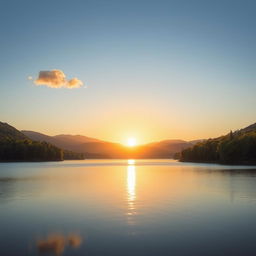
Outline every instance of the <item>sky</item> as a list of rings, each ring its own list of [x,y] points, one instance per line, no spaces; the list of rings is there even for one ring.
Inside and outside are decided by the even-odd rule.
[[[212,1],[180,0],[176,1],[126,0],[56,1],[2,0],[0,4],[0,121],[7,122],[21,130],[32,130],[50,135],[63,134],[79,134],[115,142],[123,142],[129,137],[136,137],[139,144],[166,139],[179,139],[190,140],[215,137],[246,126],[256,122],[255,108],[256,104],[256,32],[256,2],[246,0],[236,1],[218,0]],[[60,88],[43,85],[38,72],[58,70],[65,74],[65,84]],[[73,81],[77,81],[75,88],[67,88]]]

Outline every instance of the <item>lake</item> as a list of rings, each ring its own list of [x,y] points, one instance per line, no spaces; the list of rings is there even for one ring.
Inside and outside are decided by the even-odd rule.
[[[205,164],[181,163],[171,160],[84,160],[82,161],[73,161],[38,163],[0,163],[0,255],[6,256],[11,255],[91,255],[95,256],[108,255],[145,255],[149,256],[164,255],[180,256],[187,255],[217,256],[222,255],[240,255],[245,256],[256,255],[256,167],[215,165]]]

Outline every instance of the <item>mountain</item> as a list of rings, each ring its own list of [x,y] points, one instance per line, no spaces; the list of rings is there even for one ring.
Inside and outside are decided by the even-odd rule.
[[[27,133],[32,136],[27,136],[23,133],[19,131],[15,128],[6,123],[0,122],[0,161],[56,161],[74,159],[84,159],[84,154],[80,153],[76,153],[69,150],[63,150],[59,147],[54,144],[54,140],[49,136],[43,134],[35,133],[39,136],[33,137],[33,132]]]
[[[0,122],[0,141],[13,140],[25,140],[29,138],[22,133],[13,127],[6,123]]]
[[[76,143],[80,143],[97,142],[101,142],[101,140],[93,138],[80,135],[68,135],[63,134],[54,136],[52,136],[56,139],[60,141],[63,141],[76,144]]]
[[[54,139],[50,136],[40,133],[31,131],[22,131],[20,132],[26,136],[26,137],[32,139],[30,140],[39,141],[44,141],[46,142],[55,144],[57,146]]]
[[[171,152],[177,152],[183,149],[193,145],[193,143],[182,140],[162,140],[164,141],[154,142],[149,144],[145,144],[148,146],[155,147],[167,150]]]
[[[63,160],[63,154],[62,150],[57,147],[45,142],[40,142],[34,141],[30,139],[22,133],[15,128],[6,123],[0,122],[0,161],[56,161]]]
[[[86,158],[171,158],[175,153],[180,151],[193,145],[193,143],[188,142],[181,140],[166,140],[158,142],[155,142],[130,148],[118,143],[114,143],[100,140],[80,135],[62,135],[50,136],[35,132],[31,131],[22,131],[25,135],[34,140],[45,141],[57,146],[66,150],[70,150],[75,152],[84,153]]]
[[[198,140],[193,140],[188,142],[191,143],[193,145],[197,144],[197,143],[205,141],[205,139],[196,139]]]
[[[185,149],[180,153],[180,161],[187,162],[209,162],[227,164],[256,164],[256,123],[249,126],[234,132],[231,131],[229,134],[216,138],[203,141],[196,144],[192,147]]]
[[[256,131],[256,123],[253,124],[248,126],[235,132],[236,133],[245,133],[249,132]]]
[[[76,150],[76,147],[81,144],[86,143],[96,142],[100,142],[100,140],[80,135],[63,135],[49,136],[38,132],[23,130],[21,132],[28,137],[33,140],[38,141],[45,141],[53,144],[63,149],[70,150]],[[78,152],[81,152],[81,150],[78,150]]]

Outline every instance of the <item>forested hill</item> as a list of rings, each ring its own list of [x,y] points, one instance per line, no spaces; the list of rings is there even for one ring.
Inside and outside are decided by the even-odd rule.
[[[0,161],[59,161],[63,160],[63,150],[57,147],[45,142],[41,142],[33,141],[13,127],[6,123],[0,122]]]
[[[232,131],[228,134],[214,139],[209,139],[205,141],[198,143],[192,147],[184,150],[180,154],[180,161],[189,162],[208,162],[228,164],[256,164],[256,123],[240,130],[233,132]]]
[[[0,122],[0,142],[10,140],[25,140],[29,138],[22,133],[13,127],[6,123]]]

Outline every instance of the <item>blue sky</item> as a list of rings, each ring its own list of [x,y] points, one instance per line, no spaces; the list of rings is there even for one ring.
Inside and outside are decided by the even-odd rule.
[[[82,134],[94,137],[121,142],[128,136],[136,136],[141,143],[168,138],[194,139],[218,136],[232,129],[237,129],[255,122],[256,40],[256,1],[160,1],[96,1],[15,1],[9,0],[0,2],[0,26],[1,30],[0,45],[1,56],[0,69],[0,120],[10,123],[20,129],[34,130],[52,135],[62,133]],[[60,69],[70,78],[77,77],[83,81],[86,86],[78,89],[55,89],[42,86],[36,86],[26,78],[31,75],[35,80],[40,70]]]

